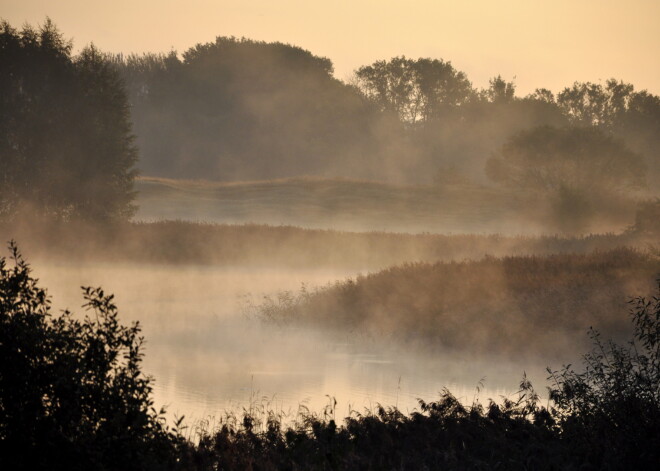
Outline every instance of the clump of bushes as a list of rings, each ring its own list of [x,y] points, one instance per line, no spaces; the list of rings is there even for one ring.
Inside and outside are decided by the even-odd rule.
[[[11,259],[0,258],[0,463],[8,469],[80,469],[275,470],[279,469],[346,470],[491,469],[652,469],[660,458],[660,296],[632,300],[633,340],[626,346],[603,341],[593,332],[594,349],[584,357],[585,367],[578,371],[569,365],[558,371],[550,371],[549,405],[543,406],[529,381],[523,378],[517,396],[499,403],[463,405],[446,389],[435,402],[420,401],[420,410],[406,416],[396,408],[381,407],[364,413],[353,412],[341,425],[335,420],[334,403],[320,415],[303,411],[292,425],[285,426],[282,417],[266,410],[260,415],[250,411],[221,422],[218,428],[198,431],[195,440],[184,436],[181,419],[172,430],[165,425],[164,412],[153,409],[151,379],[142,374],[140,325],[121,326],[112,298],[99,289],[83,288],[87,308],[93,313],[80,321],[67,311],[58,316],[52,315],[46,292],[40,288],[14,244],[10,244]]]
[[[4,469],[125,469],[162,469],[173,463],[173,441],[164,424],[163,412],[158,412],[153,408],[151,380],[141,372],[142,357],[140,327],[137,323],[127,327],[120,324],[112,295],[107,295],[100,289],[82,288],[89,314],[79,321],[68,310],[58,315],[52,315],[50,301],[44,289],[40,288],[16,246],[12,242],[10,260],[0,257],[0,461]]]
[[[658,465],[660,443],[660,296],[649,300],[640,297],[632,300],[632,320],[634,327],[634,339],[627,345],[620,345],[610,341],[604,342],[597,331],[591,330],[590,334],[594,348],[584,356],[584,369],[578,372],[568,366],[557,372],[549,371],[554,384],[550,389],[550,398],[553,405],[551,411],[557,422],[561,437],[569,443],[581,461],[589,462],[613,469],[651,469]]]

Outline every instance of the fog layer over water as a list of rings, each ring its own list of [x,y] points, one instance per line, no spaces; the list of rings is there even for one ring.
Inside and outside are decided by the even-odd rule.
[[[485,389],[480,392],[480,399],[513,393],[525,369],[542,393],[545,382],[544,365],[528,360],[500,362],[494,357],[482,361],[462,355],[428,355],[421,352],[403,351],[394,345],[384,345],[360,333],[330,334],[314,330],[268,325],[246,314],[246,300],[259,301],[282,290],[298,290],[303,282],[310,289],[355,274],[337,270],[307,269],[285,271],[269,268],[218,267],[114,264],[53,264],[35,263],[35,273],[51,296],[56,310],[67,308],[79,314],[83,313],[80,285],[102,286],[107,293],[115,293],[122,323],[139,320],[146,340],[144,369],[155,378],[155,406],[168,405],[169,417],[185,415],[196,420],[221,415],[225,410],[264,406],[277,411],[295,412],[302,403],[314,411],[321,411],[332,395],[338,401],[337,414],[342,418],[351,409],[359,411],[381,404],[409,411],[416,407],[418,398],[432,401],[445,386],[467,403],[473,400],[478,382],[485,377]]]

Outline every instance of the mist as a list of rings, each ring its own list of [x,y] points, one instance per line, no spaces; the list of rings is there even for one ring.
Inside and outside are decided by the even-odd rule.
[[[193,455],[213,436],[284,438],[292,430],[317,440],[316,427],[334,427],[342,418],[391,424],[448,410],[492,421],[503,415],[536,427],[543,412],[549,418],[543,433],[558,434],[573,410],[556,415],[567,380],[583,381],[593,370],[565,370],[593,345],[615,345],[649,333],[645,317],[660,276],[660,141],[660,97],[618,79],[574,83],[555,93],[542,87],[521,98],[514,82],[494,73],[488,87],[479,89],[446,58],[394,56],[360,66],[344,81],[335,78],[332,60],[294,45],[223,36],[180,52],[148,52],[126,56],[87,47],[78,54],[50,19],[39,27],[0,25],[0,83],[3,89],[0,125],[0,237],[10,248],[0,257],[2,321],[28,334],[7,334],[5,341],[18,359],[37,348],[58,345],[35,379],[53,373],[119,394],[109,408],[138,404],[126,417],[139,417],[172,448],[185,447]],[[33,399],[45,409],[111,396],[97,391],[75,399]],[[99,377],[87,378],[77,361],[100,361],[87,369]],[[20,378],[21,369],[5,363],[8,378]],[[90,418],[90,436],[108,419]],[[641,359],[614,349],[612,354],[633,363]],[[181,435],[186,422],[197,438]],[[43,386],[50,391],[60,386],[59,378]],[[121,395],[132,387],[134,392],[127,403]],[[33,378],[13,385],[23,389]]]
[[[56,309],[70,308],[80,313],[81,296],[78,285],[99,285],[114,293],[118,304],[128,306],[122,313],[122,322],[140,321],[147,340],[145,370],[156,378],[155,399],[158,406],[167,405],[171,414],[188,416],[191,421],[205,420],[242,407],[270,407],[293,415],[301,405],[320,411],[327,403],[328,395],[336,399],[342,413],[367,410],[378,404],[398,404],[402,411],[414,411],[419,397],[431,397],[444,387],[452,387],[464,400],[472,400],[478,382],[486,376],[484,395],[511,394],[523,371],[536,369],[541,374],[531,375],[541,381],[544,365],[538,360],[505,361],[473,357],[466,348],[433,355],[374,338],[368,330],[360,332],[333,332],[323,328],[286,326],[262,322],[253,308],[267,297],[275,297],[283,290],[298,291],[302,281],[310,291],[349,276],[353,272],[322,269],[291,269],[285,272],[274,268],[224,268],[187,265],[177,267],[165,266],[83,262],[71,265],[41,263],[34,273],[50,291]]]

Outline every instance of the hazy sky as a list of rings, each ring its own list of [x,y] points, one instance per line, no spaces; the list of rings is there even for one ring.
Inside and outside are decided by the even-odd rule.
[[[341,0],[325,1],[303,0],[113,0],[0,0],[0,16],[15,26],[41,23],[49,15],[67,37],[72,37],[77,49],[92,41],[103,50],[114,52],[164,52],[174,49],[181,52],[196,43],[212,41],[217,36],[233,36],[295,44],[334,61],[337,78],[344,79],[358,66],[399,55],[449,59],[457,69],[465,71],[476,86],[486,86],[490,77],[500,74],[507,79],[515,78],[520,96],[543,86],[556,91],[576,81],[598,81],[613,77],[633,83],[638,88],[660,94],[660,0],[434,0]]]

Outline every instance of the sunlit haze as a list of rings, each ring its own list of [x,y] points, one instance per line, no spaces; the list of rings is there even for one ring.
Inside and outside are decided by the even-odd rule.
[[[660,456],[660,135],[660,0],[112,0],[0,0],[0,461],[2,469],[132,470],[357,469],[407,470],[502,469],[656,469]]]
[[[404,0],[315,1],[219,0],[160,1],[152,0],[101,2],[82,0],[1,0],[0,16],[14,25],[42,23],[48,15],[67,37],[73,37],[76,50],[91,42],[108,52],[166,52],[172,49],[182,52],[197,43],[213,41],[216,36],[232,36],[294,44],[333,61],[337,78],[345,79],[359,66],[395,56],[443,58],[466,73],[476,87],[487,87],[489,78],[499,74],[507,80],[515,79],[518,95],[524,95],[542,87],[557,91],[577,81],[603,81],[612,77],[632,83],[639,89],[660,93],[660,63],[657,52],[660,41],[660,2],[653,0],[612,1],[608,0],[555,1],[521,0],[490,1]]]

